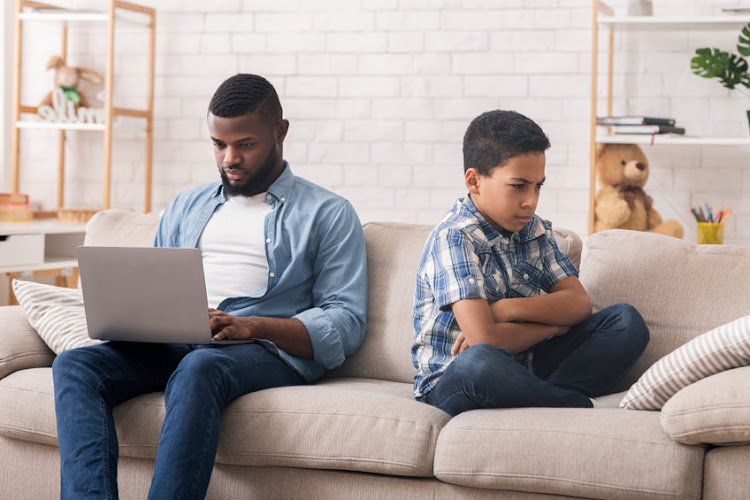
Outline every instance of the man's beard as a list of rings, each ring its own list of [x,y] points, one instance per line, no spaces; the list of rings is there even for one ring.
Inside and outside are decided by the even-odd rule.
[[[232,184],[227,177],[223,169],[219,167],[220,174],[224,190],[224,194],[228,197],[237,196],[251,197],[260,193],[267,189],[268,186],[263,186],[262,183],[267,179],[278,163],[278,155],[275,147],[273,147],[265,161],[258,169],[255,175],[247,178],[243,184]]]

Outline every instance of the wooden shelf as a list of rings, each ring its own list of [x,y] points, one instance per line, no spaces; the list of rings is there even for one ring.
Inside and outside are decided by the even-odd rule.
[[[25,21],[46,21],[50,22],[69,21],[82,21],[107,22],[108,18],[107,14],[103,12],[93,11],[67,11],[55,9],[47,9],[19,13],[18,18]]]
[[[722,146],[750,146],[750,138],[718,137],[696,137],[668,134],[657,134],[653,136],[646,134],[618,134],[608,135],[605,134],[596,136],[596,143],[620,144],[659,145],[682,145],[709,146],[713,145]]]
[[[14,106],[11,183],[11,191],[18,192],[20,185],[20,130],[29,129],[59,130],[57,153],[57,208],[65,208],[64,194],[65,168],[66,131],[90,131],[103,132],[101,140],[103,144],[102,179],[102,202],[100,208],[110,208],[112,173],[113,124],[115,118],[120,116],[144,119],[145,136],[144,212],[151,212],[153,151],[153,117],[155,49],[155,9],[120,0],[110,0],[98,2],[105,7],[102,11],[83,9],[67,9],[36,0],[16,0]],[[106,63],[104,79],[104,102],[102,110],[103,123],[52,121],[34,120],[27,117],[22,118],[22,114],[37,114],[38,106],[24,105],[21,101],[22,49],[24,24],[33,21],[46,21],[61,24],[60,56],[67,60],[68,30],[73,28],[69,22],[94,22],[106,24],[106,33],[101,34],[102,44],[106,46]],[[115,52],[115,32],[121,30],[121,22],[138,26],[138,30],[146,35],[148,41],[147,56],[147,93],[145,109],[129,109],[114,106]],[[86,30],[86,26],[79,24],[74,28]]]
[[[667,29],[671,28],[676,29],[683,29],[687,28],[708,30],[713,29],[722,29],[733,26],[740,26],[750,22],[750,15],[737,15],[725,14],[727,15],[706,16],[598,16],[598,23],[601,25],[615,25],[620,27],[649,28]]]
[[[22,121],[24,120],[16,122],[16,127],[20,129],[41,129],[64,130],[74,130],[97,131],[105,131],[106,127],[104,124],[78,123],[53,122],[35,121]]]

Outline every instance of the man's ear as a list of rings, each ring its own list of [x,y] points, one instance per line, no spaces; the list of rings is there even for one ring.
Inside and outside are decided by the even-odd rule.
[[[279,144],[283,143],[288,131],[289,125],[289,121],[286,119],[282,119],[278,124],[276,128],[276,142]]]
[[[465,184],[470,193],[475,194],[479,194],[479,186],[481,175],[476,168],[473,167],[466,170],[465,175]]]

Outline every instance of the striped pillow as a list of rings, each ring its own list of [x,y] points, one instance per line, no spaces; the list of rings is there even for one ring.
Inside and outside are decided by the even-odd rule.
[[[81,291],[77,289],[66,288],[26,281],[13,280],[12,285],[13,291],[30,324],[37,332],[50,349],[57,354],[69,349],[101,343],[101,341],[90,339],[88,335]]]
[[[620,403],[620,408],[640,410],[659,410],[675,393],[698,380],[723,371],[743,366],[750,365],[750,314],[713,329],[695,338],[662,358],[649,368],[629,390]]]

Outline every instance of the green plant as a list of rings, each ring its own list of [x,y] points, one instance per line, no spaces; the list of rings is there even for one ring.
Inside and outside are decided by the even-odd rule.
[[[691,60],[691,69],[695,74],[705,78],[718,78],[723,86],[729,89],[733,89],[737,86],[743,86],[750,90],[750,73],[748,73],[748,62],[742,56],[750,56],[750,22],[741,31],[738,37],[737,49],[741,56],[736,54],[726,52],[716,48],[701,48],[696,50],[696,55]]]

